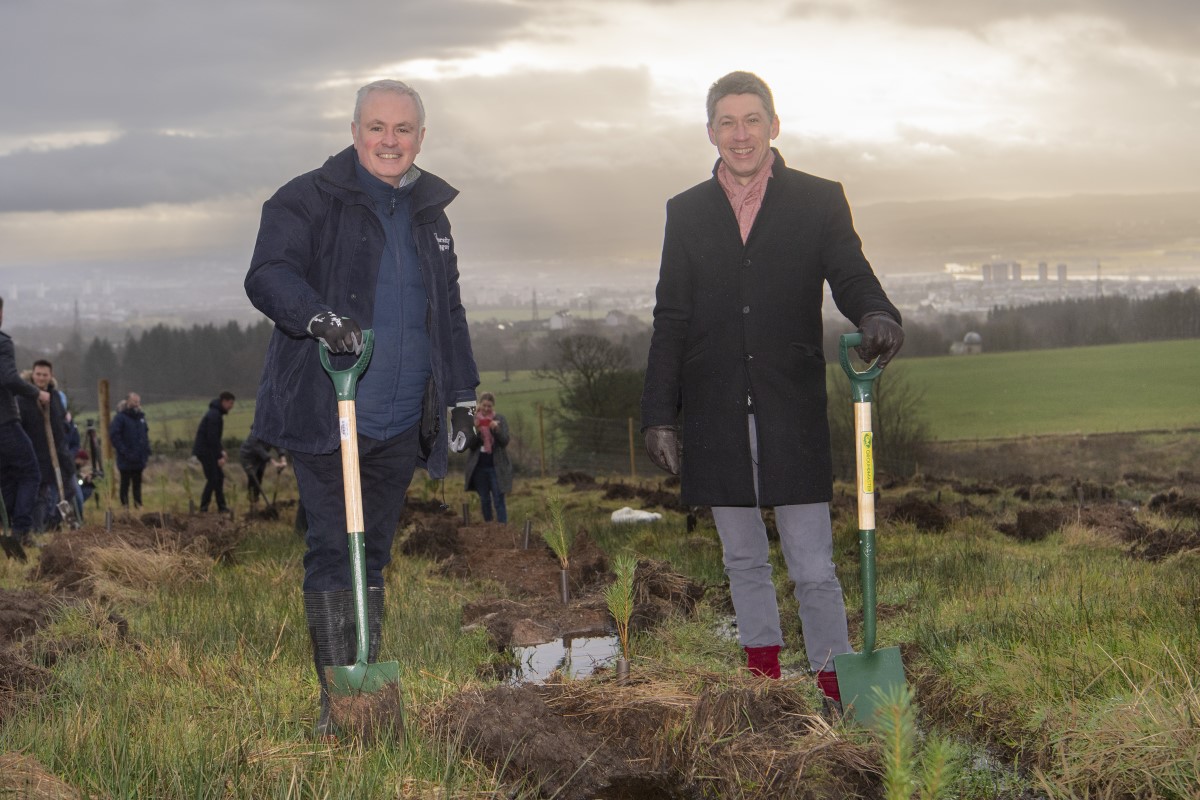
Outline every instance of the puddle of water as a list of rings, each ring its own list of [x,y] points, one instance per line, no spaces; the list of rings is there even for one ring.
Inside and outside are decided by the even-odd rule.
[[[512,684],[531,683],[542,684],[555,670],[571,678],[589,677],[597,668],[612,666],[620,651],[619,639],[615,636],[567,637],[540,645],[512,648],[517,665],[508,681]]]

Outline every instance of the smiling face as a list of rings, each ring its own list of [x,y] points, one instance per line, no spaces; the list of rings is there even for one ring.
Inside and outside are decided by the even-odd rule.
[[[351,130],[359,160],[371,175],[393,186],[398,186],[402,177],[411,167],[420,151],[425,129],[419,125],[419,110],[413,97],[386,90],[374,90],[363,99],[359,121],[352,122]]]
[[[779,117],[769,117],[761,98],[754,94],[729,94],[719,99],[716,103],[712,122],[708,126],[709,141],[717,147],[720,157],[737,182],[745,186],[761,169],[770,154],[770,141],[779,135]]]

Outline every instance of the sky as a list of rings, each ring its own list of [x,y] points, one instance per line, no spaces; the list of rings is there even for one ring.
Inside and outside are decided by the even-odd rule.
[[[427,135],[418,162],[462,191],[449,210],[465,282],[522,275],[595,277],[657,267],[667,198],[709,177],[716,154],[705,133],[704,96],[713,80],[734,69],[752,70],[772,85],[782,126],[777,144],[790,166],[841,181],[854,208],[884,201],[1200,191],[1200,2],[1185,0],[770,0],[739,4],[702,0],[203,0],[0,0],[0,275],[63,264],[154,265],[173,270],[248,264],[262,204],[280,185],[349,145],[354,93],[365,82],[388,76],[411,83],[426,101]]]

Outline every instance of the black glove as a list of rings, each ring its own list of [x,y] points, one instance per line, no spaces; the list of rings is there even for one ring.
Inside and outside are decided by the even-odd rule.
[[[468,438],[473,434],[474,418],[476,405],[473,401],[465,405],[457,405],[451,410],[449,437],[449,449],[454,452],[461,452],[466,449]]]
[[[679,474],[682,455],[682,446],[678,430],[674,426],[660,425],[648,427],[644,433],[645,448],[652,462],[658,467],[675,475]]]
[[[363,335],[360,327],[352,318],[344,318],[333,312],[320,312],[309,322],[308,331],[313,336],[333,354],[361,353],[363,344]]]
[[[872,312],[863,317],[859,327],[862,337],[862,343],[855,349],[859,356],[867,362],[877,359],[876,365],[881,369],[887,365],[901,348],[904,340],[904,329],[887,312]]]

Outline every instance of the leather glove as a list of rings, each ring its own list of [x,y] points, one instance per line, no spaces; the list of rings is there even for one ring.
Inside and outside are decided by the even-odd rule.
[[[872,312],[862,318],[859,328],[862,335],[862,343],[855,349],[859,356],[867,362],[877,359],[876,365],[881,369],[887,365],[901,348],[904,340],[904,329],[887,312]]]
[[[360,326],[352,319],[340,316],[333,312],[322,312],[313,317],[308,326],[308,332],[313,336],[333,354],[361,354],[363,345],[363,335]]]
[[[648,427],[644,433],[645,449],[651,460],[656,466],[675,475],[679,474],[682,455],[682,445],[677,428],[673,426],[660,425]]]
[[[464,452],[469,436],[473,434],[474,418],[476,407],[475,400],[456,405],[451,411],[449,437],[449,449],[454,452]]]

